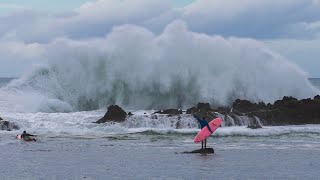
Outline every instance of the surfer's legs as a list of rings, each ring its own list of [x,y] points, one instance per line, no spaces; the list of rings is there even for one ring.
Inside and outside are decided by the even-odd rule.
[[[202,148],[203,149],[204,142],[202,141],[201,140]]]
[[[206,148],[207,140],[205,138],[204,142],[205,140],[205,150]]]

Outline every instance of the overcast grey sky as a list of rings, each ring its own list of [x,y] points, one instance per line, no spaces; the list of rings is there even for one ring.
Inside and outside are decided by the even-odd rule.
[[[55,39],[66,38],[76,41],[97,38],[103,38],[111,31],[113,27],[125,24],[132,24],[144,27],[157,34],[161,33],[167,25],[178,19],[186,23],[189,29],[195,32],[226,37],[250,38],[264,43],[271,49],[298,65],[312,77],[320,77],[320,53],[319,49],[320,45],[320,0],[244,0],[240,1],[228,0],[126,0],[80,0],[68,1],[62,0],[58,1],[46,0],[0,0],[0,77],[20,76],[31,65],[45,60],[43,55],[46,51],[47,45],[54,43]]]

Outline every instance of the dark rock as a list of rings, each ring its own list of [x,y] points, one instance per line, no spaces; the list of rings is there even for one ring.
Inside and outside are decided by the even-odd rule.
[[[286,97],[288,96],[284,96],[282,100],[279,100],[275,101],[274,106],[280,106],[295,107],[298,103],[299,105],[299,101],[295,98],[291,97],[293,96]]]
[[[259,125],[250,125],[246,127],[252,129],[258,129],[263,127]]]
[[[202,113],[206,113],[210,111],[212,111],[212,110],[209,103],[198,103],[197,106],[198,112]]]
[[[250,102],[251,101],[237,99],[233,104],[233,111],[236,112],[246,113],[251,112],[258,111],[262,108],[264,108],[267,106],[262,102],[261,102],[258,104]]]
[[[180,120],[181,122],[181,115],[180,117],[179,115],[178,120],[176,123],[176,129],[182,129],[182,126]]]
[[[177,115],[182,114],[182,110],[178,109],[168,109],[164,110],[161,110],[154,113],[162,114]]]
[[[117,105],[113,105],[109,106],[107,111],[103,118],[102,118],[95,123],[103,123],[111,121],[114,122],[121,122],[125,121],[125,119],[127,115],[127,114],[122,108]]]
[[[187,108],[186,114],[191,114],[197,112],[197,108],[196,107],[192,107],[188,109]]]
[[[183,152],[181,153],[188,154],[192,154],[196,153],[205,154],[214,154],[214,149],[212,148],[207,148],[203,149],[200,149],[188,152],[189,151]]]
[[[215,112],[217,112],[225,114],[229,113],[231,110],[229,107],[217,107],[219,108],[212,110]]]
[[[290,97],[284,97],[282,101],[278,101],[276,105],[276,102],[272,108],[271,107],[272,113],[270,117],[270,114],[268,119],[271,124],[280,125],[286,125],[290,124],[294,125],[305,124],[316,124],[320,123],[320,101],[317,100],[307,99],[298,100],[294,98]]]
[[[313,99],[309,98],[299,100],[293,97],[289,96],[285,96],[280,100],[275,101],[273,105],[269,103],[267,105],[263,102],[255,103],[245,100],[236,99],[231,108],[227,107],[219,107],[215,109],[211,109],[210,105],[207,103],[199,103],[196,107],[192,107],[187,110],[186,114],[198,113],[202,117],[209,117],[215,118],[219,117],[223,119],[225,126],[241,125],[248,124],[248,128],[252,128],[255,129],[260,128],[264,125],[290,125],[313,124],[320,124],[320,95],[316,95]]]
[[[7,121],[5,121],[1,119],[0,122],[0,130],[12,131],[13,130],[19,130],[19,127],[13,123],[11,123]]]
[[[176,129],[182,129],[182,127],[180,121],[177,121],[176,125]]]
[[[130,112],[127,114],[130,116],[134,115]]]
[[[218,109],[222,110],[223,109],[229,109],[225,111],[230,111],[230,108],[224,108],[220,107],[217,109],[215,110],[211,108],[209,103],[198,103],[196,107],[192,107],[188,109],[187,108],[186,114],[195,114],[200,117],[203,118],[204,118],[209,121],[210,121],[217,117],[214,112],[219,112],[219,110]]]
[[[316,95],[313,99],[309,98],[299,100],[290,96],[285,96],[280,100],[275,101],[273,105],[269,103],[267,105],[263,102],[254,103],[246,100],[242,100],[238,99],[233,103],[232,107],[219,107],[215,109],[211,108],[209,103],[198,103],[196,107],[187,108],[186,114],[198,113],[198,115],[207,119],[222,117],[225,126],[242,125],[249,125],[246,127],[253,129],[261,128],[264,125],[289,125],[312,124],[320,124],[320,96]],[[109,121],[114,121],[121,122],[125,120],[127,114],[118,106],[109,106],[108,111],[103,118],[96,122],[99,123],[103,123]],[[182,110],[176,109],[168,109],[155,112],[161,114],[168,114],[168,116],[174,116],[182,114]],[[176,123],[176,128],[181,128],[181,123],[180,121]],[[153,119],[157,119],[156,115]],[[129,113],[130,116],[133,113]]]
[[[293,97],[289,96],[285,96],[280,100],[275,101],[274,105],[270,104],[266,105],[262,102],[257,104],[246,100],[241,100],[237,99],[233,104],[233,111],[228,113],[224,112],[218,112],[230,117],[246,116],[250,121],[248,128],[259,128],[262,126],[257,122],[257,118],[263,121],[263,125],[289,125],[312,124],[320,124],[320,102],[317,98],[311,99],[311,98],[299,100]]]
[[[209,103],[198,103],[196,107],[192,107],[188,109],[187,108],[186,114],[190,114],[198,112],[198,113],[203,114],[208,114],[206,113],[211,112],[214,110],[212,109],[211,108]]]
[[[258,128],[262,128],[262,125],[290,125],[313,124],[320,124],[320,95],[316,95],[313,99],[310,98],[298,100],[298,99],[291,96],[285,96],[280,100],[275,101],[273,105],[269,103],[267,105],[263,102],[254,103],[246,100],[242,100],[238,99],[233,103],[232,107],[219,107],[213,110],[208,103],[198,103],[197,107],[192,107],[186,110],[186,114],[190,114],[197,113],[198,115],[207,119],[210,118],[215,118],[219,117],[223,119],[225,127],[226,126],[242,125],[246,124],[248,128],[256,129]]]

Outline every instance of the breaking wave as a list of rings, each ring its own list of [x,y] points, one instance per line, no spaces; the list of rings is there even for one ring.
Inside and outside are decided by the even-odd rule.
[[[220,106],[228,105],[238,98],[254,101],[272,102],[285,96],[293,96],[299,98],[312,97],[320,92],[310,84],[305,73],[296,65],[268,49],[261,43],[252,39],[228,38],[197,33],[189,31],[183,22],[175,21],[167,26],[161,34],[155,34],[144,28],[131,25],[125,25],[117,27],[103,38],[80,40],[58,39],[48,44],[41,44],[46,51],[42,57],[45,63],[35,66],[23,76],[0,89],[0,110],[5,111],[32,112],[67,112],[100,109],[112,104],[117,104],[128,109],[188,108],[199,102],[209,102],[213,105]]]

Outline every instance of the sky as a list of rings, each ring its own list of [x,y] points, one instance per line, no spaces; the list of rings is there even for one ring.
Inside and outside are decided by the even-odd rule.
[[[49,12],[56,13],[67,11],[69,11],[78,7],[87,2],[93,2],[96,0],[42,0],[0,0],[0,15],[4,15],[12,13],[21,10],[26,9],[30,9]],[[172,5],[175,7],[181,7],[185,5],[189,4],[195,0],[171,0]]]
[[[0,77],[20,76],[30,65],[43,61],[43,55],[46,51],[47,45],[52,44],[58,39],[66,38],[72,41],[85,41],[86,39],[103,38],[115,27],[125,24],[132,24],[143,27],[156,34],[161,34],[167,25],[177,20],[184,21],[190,31],[210,35],[217,35],[227,38],[231,37],[252,39],[261,42],[274,51],[300,66],[310,77],[320,77],[320,53],[319,49],[320,45],[320,0],[242,0],[241,2],[232,0],[115,0],[54,0],[0,0]]]

